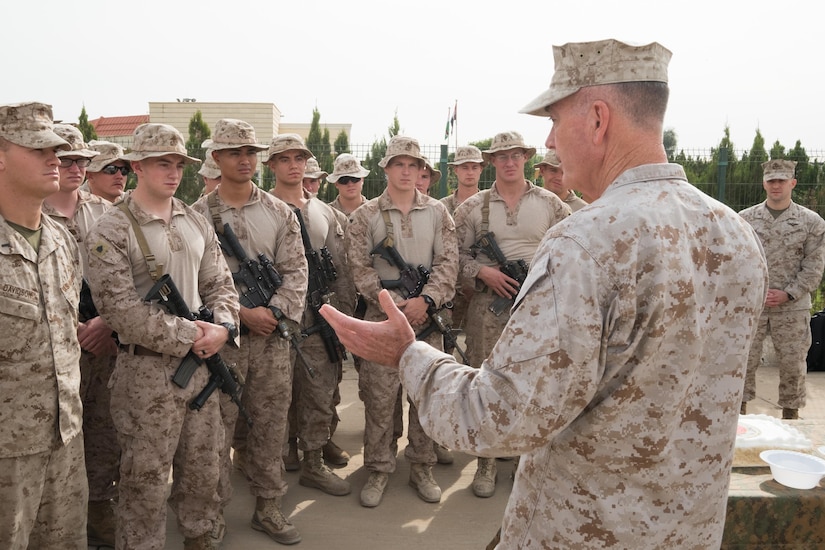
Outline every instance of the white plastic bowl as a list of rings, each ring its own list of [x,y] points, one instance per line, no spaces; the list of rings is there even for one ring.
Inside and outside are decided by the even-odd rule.
[[[814,456],[794,451],[780,450],[768,450],[760,453],[760,458],[769,464],[773,478],[780,484],[797,489],[811,489],[817,486],[819,482],[825,475],[825,460]]]

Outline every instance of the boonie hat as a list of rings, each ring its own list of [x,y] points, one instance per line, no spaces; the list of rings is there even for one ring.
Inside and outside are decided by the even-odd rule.
[[[266,162],[269,162],[275,154],[290,150],[300,150],[307,154],[307,158],[314,158],[314,154],[306,146],[300,135],[291,133],[274,136],[267,150],[267,157]]]
[[[794,179],[795,168],[798,162],[794,161],[781,159],[774,159],[763,163],[762,162],[763,174],[763,183],[772,180],[787,180]]]
[[[306,168],[305,169],[304,178],[319,179],[328,176],[328,172],[321,170],[320,166],[318,162],[315,158],[310,158],[307,162]]]
[[[519,148],[525,150],[525,154],[528,159],[536,154],[536,148],[526,146],[522,136],[517,132],[511,131],[500,133],[494,136],[490,149],[483,151],[482,155],[485,160],[490,162],[492,157],[495,153]]]
[[[435,185],[439,181],[441,177],[441,172],[433,167],[428,158],[424,155],[425,164],[426,168],[430,170],[432,173],[431,179],[432,177],[431,185]]]
[[[204,141],[201,147],[215,151],[232,148],[251,147],[259,150],[266,150],[267,146],[263,144],[257,143],[254,128],[251,124],[241,120],[227,118],[218,120],[216,123],[213,137]]]
[[[198,172],[199,175],[209,179],[217,179],[221,177],[221,172],[212,155],[212,149],[208,149],[205,153],[205,159]]]
[[[447,163],[448,165],[455,166],[470,162],[486,165],[487,164],[482,155],[481,150],[474,146],[471,145],[467,146],[462,146],[458,147],[455,153],[453,161]]]
[[[120,157],[124,154],[124,150],[122,146],[116,143],[100,140],[93,140],[88,143],[88,148],[100,154],[93,158],[91,163],[87,168],[87,172],[91,172],[96,173],[101,171],[106,166],[118,160],[122,160]]]
[[[396,156],[409,156],[420,160],[426,162],[426,158],[421,155],[419,143],[416,139],[404,136],[396,135],[391,138],[386,151],[385,155],[378,164],[381,168],[386,167],[389,161]]]
[[[143,123],[136,128],[133,135],[133,145],[130,153],[122,155],[120,159],[130,161],[139,161],[149,158],[154,158],[172,154],[183,157],[186,164],[202,163],[200,159],[188,156],[184,143],[184,139],[178,130],[171,125],[159,123]]]
[[[667,67],[673,53],[656,42],[645,45],[631,45],[615,39],[608,39],[594,42],[570,43],[553,47],[555,69],[548,89],[528,103],[520,112],[540,116],[547,116],[547,108],[556,102],[573,94],[584,87],[627,82],[640,82],[647,81],[668,83]]]
[[[557,157],[555,149],[548,149],[545,154],[542,160],[534,165],[537,167],[544,165],[552,166],[557,168],[561,166],[561,163]]]
[[[85,142],[82,134],[78,128],[69,124],[55,124],[53,128],[55,133],[69,143],[72,149],[65,151],[61,151],[57,153],[57,157],[66,156],[77,156],[85,158],[92,158],[101,154],[95,150],[90,150]]]
[[[42,149],[54,147],[59,147],[64,150],[69,150],[72,146],[53,131],[53,121],[52,106],[37,102],[28,102],[0,106],[0,136],[10,142],[20,146],[35,149]]]
[[[347,153],[342,153],[334,159],[333,173],[328,176],[327,180],[335,184],[340,178],[345,176],[359,178],[363,178],[369,175],[370,171],[362,166],[354,155]]]

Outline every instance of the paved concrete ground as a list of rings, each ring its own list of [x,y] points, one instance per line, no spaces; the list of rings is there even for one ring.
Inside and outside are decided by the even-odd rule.
[[[434,466],[434,475],[443,490],[443,500],[437,504],[424,503],[408,485],[409,464],[402,456],[406,442],[401,440],[397,471],[392,475],[381,506],[373,509],[362,508],[359,503],[359,492],[367,477],[362,458],[363,406],[357,396],[357,376],[350,362],[345,364],[340,413],[342,420],[334,440],[353,456],[348,466],[336,471],[351,482],[353,490],[349,496],[335,497],[298,485],[298,472],[287,473],[289,491],[284,500],[285,510],[304,538],[297,548],[332,550],[370,550],[374,549],[419,550],[424,548],[483,549],[497,530],[512,484],[510,477],[512,462],[498,462],[499,478],[496,494],[491,499],[479,499],[472,494],[470,487],[475,469],[475,460],[462,453],[455,453],[455,464]],[[225,512],[229,531],[222,546],[226,550],[255,550],[281,547],[262,533],[253,530],[248,526],[255,504],[242,477],[237,471],[233,475],[235,497]],[[781,417],[781,410],[777,405],[778,372],[772,355],[767,348],[766,363],[758,372],[758,397],[750,404],[749,413],[761,413]],[[800,418],[825,420],[825,372],[810,374],[808,378],[808,406],[800,412]],[[178,532],[171,513],[169,512],[167,549],[182,549],[182,538]]]

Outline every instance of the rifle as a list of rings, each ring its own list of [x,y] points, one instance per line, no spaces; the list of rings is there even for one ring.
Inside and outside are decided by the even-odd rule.
[[[419,296],[429,279],[430,271],[421,264],[416,268],[406,262],[394,246],[386,239],[374,248],[371,254],[377,254],[399,270],[399,280],[380,280],[383,288],[396,288],[401,290],[406,299]],[[446,342],[454,347],[459,353],[465,364],[469,365],[470,363],[465,353],[458,344],[452,327],[446,316],[441,313],[443,309],[451,309],[453,306],[452,302],[447,302],[440,308],[436,308],[432,300],[427,300],[427,313],[430,319],[430,324],[416,336],[416,340],[423,340],[437,329],[443,335]]]
[[[244,382],[243,378],[231,365],[227,365],[218,353],[206,359],[201,359],[191,349],[181,362],[171,379],[178,387],[185,388],[197,368],[205,362],[211,374],[208,383],[204,388],[189,404],[190,410],[199,410],[214,391],[218,389],[227,394],[236,405],[248,424],[252,426],[252,421],[242,403],[240,398]],[[155,284],[146,295],[146,301],[156,301],[166,308],[168,312],[191,321],[200,320],[212,322],[214,314],[205,306],[200,307],[198,314],[193,313],[188,307],[170,275],[165,273]]]
[[[80,317],[83,322],[88,321],[100,315],[99,314],[93,301],[91,294],[91,290],[86,279],[82,277],[82,285],[81,287],[79,304],[78,308]]]
[[[318,333],[322,340],[330,363],[336,363],[347,358],[346,351],[332,328],[319,311],[324,304],[334,305],[335,294],[329,287],[329,283],[337,280],[337,274],[331,254],[326,246],[317,250],[313,249],[300,209],[294,208],[293,210],[299,222],[308,266],[308,285],[306,299],[313,315],[313,325],[303,331],[305,337]]]
[[[277,271],[272,261],[263,253],[258,254],[258,261],[250,259],[240,243],[230,224],[225,222],[222,231],[216,232],[222,249],[228,256],[232,256],[238,259],[239,270],[232,274],[234,283],[241,283],[247,290],[239,294],[239,303],[246,308],[269,307],[278,322],[277,330],[280,337],[290,342],[300,357],[304,359],[303,354],[299,347],[302,339],[298,336],[301,332],[296,330],[296,324],[285,316],[279,308],[269,305],[269,301],[283,283],[283,279]],[[310,377],[314,377],[314,372],[305,360]],[[241,324],[241,334],[248,334],[248,328]]]
[[[471,250],[475,252],[482,252],[490,259],[496,262],[499,266],[499,270],[509,277],[517,281],[519,287],[524,283],[529,267],[524,260],[507,260],[497,243],[493,232],[488,232],[481,236],[478,241],[471,246]],[[514,303],[515,297],[509,298],[498,296],[491,304],[488,308],[488,310],[499,316]]]

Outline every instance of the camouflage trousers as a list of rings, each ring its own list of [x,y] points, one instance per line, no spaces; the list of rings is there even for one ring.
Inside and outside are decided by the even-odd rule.
[[[805,407],[806,397],[806,359],[811,343],[810,321],[811,317],[808,310],[773,312],[768,307],[761,315],[754,340],[749,353],[743,398],[744,403],[756,398],[756,373],[761,361],[764,341],[769,330],[779,363],[779,390],[778,405],[784,408],[799,409]]]
[[[0,458],[0,548],[12,550],[24,550],[28,548],[42,550],[87,550],[86,523],[88,489],[84,462],[82,437],[73,438],[64,445],[56,439],[51,451],[18,457]]]
[[[116,355],[98,357],[83,351],[80,361],[81,381],[80,389],[83,406],[83,432],[90,501],[104,501],[114,499],[117,492],[116,485],[119,475],[120,448],[117,441],[116,431],[111,417],[110,406],[111,397],[108,383],[116,361]]]
[[[499,317],[487,309],[498,296],[490,290],[484,291],[475,291],[467,309],[466,318],[473,321],[465,324],[465,340],[467,348],[466,352],[471,365],[476,368],[480,368],[484,360],[488,357],[502,333],[509,319],[509,311],[503,312]]]
[[[393,443],[397,438],[395,416],[399,403],[401,384],[399,374],[396,369],[368,361],[362,360],[359,376],[359,394],[364,402],[365,414],[364,455],[364,464],[366,469],[371,472],[393,473],[396,467],[396,457],[392,450]],[[409,444],[405,450],[405,456],[410,462],[417,463],[434,464],[436,460],[432,439],[426,435],[420,423],[416,407],[410,403],[409,407],[407,436]],[[437,331],[428,336],[425,341],[438,349],[442,349],[442,334]]]
[[[181,358],[136,356],[121,351],[109,384],[111,392],[111,411],[122,453],[118,489],[116,546],[118,550],[161,550],[165,548],[167,495],[170,469],[174,467],[172,489],[167,502],[176,515],[179,530],[186,537],[193,538],[210,531],[219,511],[218,488],[220,451],[224,443],[224,430],[221,421],[219,402],[216,396],[210,397],[199,411],[189,410],[188,403],[207,385],[209,374],[205,367],[198,368],[185,389],[172,384],[171,378],[180,363]]]
[[[281,454],[287,427],[287,416],[291,401],[292,371],[290,360],[289,343],[275,332],[267,336],[247,335],[242,336],[240,349],[224,347],[220,353],[227,363],[234,363],[238,371],[245,379],[242,401],[254,424],[249,428],[243,419],[238,420],[238,408],[225,394],[221,394],[221,413],[227,436],[221,459],[221,481],[219,487],[222,508],[227,505],[232,495],[230,450],[233,445],[233,434],[244,441],[236,441],[235,447],[245,452],[246,472],[250,479],[250,491],[253,496],[270,499],[284,495],[287,491],[288,485],[285,479]]]
[[[342,362],[331,363],[320,335],[316,333],[305,339],[301,345],[301,351],[314,371],[314,376],[310,376],[303,362],[293,350],[292,355],[294,368],[293,389],[293,400],[291,411],[295,415],[290,417],[290,436],[298,438],[299,448],[304,451],[318,450],[325,445],[331,436],[333,424],[337,425],[337,414],[336,407],[340,400],[339,385],[342,375]]]

